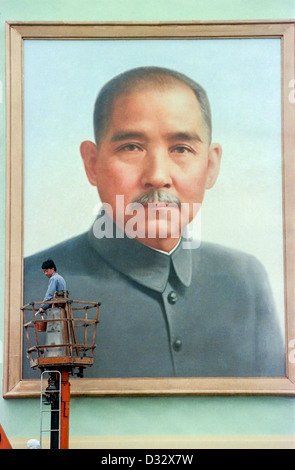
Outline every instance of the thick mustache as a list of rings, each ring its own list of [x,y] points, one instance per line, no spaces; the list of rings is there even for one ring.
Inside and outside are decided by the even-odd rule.
[[[153,203],[159,203],[176,204],[180,207],[181,206],[181,202],[179,198],[162,189],[150,189],[137,197],[131,202],[134,203],[144,204]]]

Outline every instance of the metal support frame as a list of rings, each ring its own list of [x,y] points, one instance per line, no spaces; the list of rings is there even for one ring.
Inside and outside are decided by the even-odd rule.
[[[69,449],[69,426],[70,404],[70,391],[69,372],[63,368],[61,371],[61,402],[60,435],[60,449]]]
[[[42,449],[42,438],[44,433],[50,433],[50,449],[69,449],[69,427],[70,391],[69,372],[65,369],[57,370],[46,370],[41,373],[41,390],[40,413],[40,445]],[[43,425],[44,423],[43,418],[45,413],[50,413],[50,429],[44,429]],[[48,386],[44,391],[44,376],[48,374]]]
[[[57,370],[46,370],[41,373],[41,388],[40,411],[40,442],[41,450],[43,447],[43,434],[50,433],[50,449],[59,449],[60,447],[61,412],[61,372]],[[44,430],[44,414],[50,414],[50,428],[48,428],[48,420],[46,420],[46,426]],[[44,391],[44,379],[47,374],[48,385]]]
[[[43,302],[33,302],[22,307],[23,322],[28,344],[27,351],[31,368],[41,370],[40,433],[40,445],[42,449],[42,438],[45,433],[50,433],[50,449],[69,449],[69,424],[70,390],[69,373],[83,377],[84,369],[92,365],[94,360],[94,355],[96,332],[100,302],[88,302],[69,299],[67,291],[56,292],[52,300],[45,302],[51,305],[46,318],[39,318],[35,306]],[[46,413],[50,413],[50,422],[44,426],[44,418]],[[44,388],[44,379],[47,373],[48,379],[48,387]]]

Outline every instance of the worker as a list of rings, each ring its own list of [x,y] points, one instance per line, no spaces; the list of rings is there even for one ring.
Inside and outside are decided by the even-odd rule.
[[[56,265],[52,259],[48,259],[42,263],[41,267],[43,270],[45,275],[49,278],[49,282],[47,291],[43,300],[45,302],[50,300],[54,297],[54,293],[58,291],[67,291],[65,279],[61,275],[56,272]],[[52,304],[42,304],[37,313],[41,314],[46,313],[46,311]]]

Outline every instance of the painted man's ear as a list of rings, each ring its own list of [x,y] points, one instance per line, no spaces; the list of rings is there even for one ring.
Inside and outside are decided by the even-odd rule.
[[[222,156],[222,148],[220,144],[216,143],[212,143],[209,147],[208,154],[208,166],[207,170],[206,189],[209,189],[213,187],[216,181],[219,174],[221,158]]]
[[[85,141],[81,143],[80,147],[80,151],[83,161],[86,174],[90,184],[96,186],[96,171],[97,151],[97,147],[95,143],[90,141]]]

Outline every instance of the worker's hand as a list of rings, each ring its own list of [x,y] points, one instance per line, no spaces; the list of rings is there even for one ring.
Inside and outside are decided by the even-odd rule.
[[[45,310],[42,308],[40,308],[37,313],[38,314],[45,313]]]

